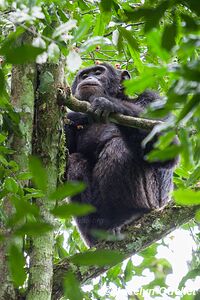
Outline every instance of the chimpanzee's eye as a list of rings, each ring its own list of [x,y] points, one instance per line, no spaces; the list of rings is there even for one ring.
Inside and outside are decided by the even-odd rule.
[[[82,79],[86,79],[88,76],[86,73],[82,75]]]
[[[95,75],[98,75],[96,76],[101,75],[102,71],[100,70],[96,70],[95,73]]]

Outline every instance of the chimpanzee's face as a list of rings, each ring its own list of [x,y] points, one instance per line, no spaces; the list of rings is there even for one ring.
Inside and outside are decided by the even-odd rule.
[[[123,80],[130,78],[130,73],[126,70],[117,70],[105,63],[103,64],[97,65],[90,67],[84,69],[78,72],[72,85],[72,94],[80,100],[88,100],[92,96],[100,97],[98,96],[119,97],[121,100],[123,93],[123,88],[122,84]]]
[[[76,78],[72,87],[72,92],[75,97],[81,100],[88,100],[90,97],[95,95],[98,96],[105,94],[106,80],[107,77],[108,79],[108,71],[106,67],[104,66],[99,65],[88,68],[86,68],[82,70],[77,74]]]

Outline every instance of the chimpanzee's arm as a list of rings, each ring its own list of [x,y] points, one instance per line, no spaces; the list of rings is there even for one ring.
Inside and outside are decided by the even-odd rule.
[[[82,127],[89,124],[89,119],[87,115],[83,113],[75,112],[71,112],[67,114],[68,122],[68,124],[65,124],[64,131],[65,129],[66,139],[66,144],[70,154],[76,152],[77,142],[77,135],[78,131],[82,129]]]

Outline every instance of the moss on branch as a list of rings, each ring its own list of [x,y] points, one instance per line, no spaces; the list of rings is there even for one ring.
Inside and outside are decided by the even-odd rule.
[[[116,113],[111,113],[109,117],[109,120],[114,123],[130,127],[139,128],[150,131],[154,128],[154,126],[162,124],[164,122],[160,121],[147,119],[136,117],[127,116],[122,114]],[[76,112],[78,112],[89,113],[90,111],[91,106],[89,102],[85,101],[81,101],[72,96],[70,92],[70,89],[59,88],[58,91],[58,96],[59,102],[63,105],[65,105],[70,109]]]
[[[128,225],[125,225],[122,229],[122,233],[124,233],[124,239],[113,242],[102,242],[98,243],[97,248],[116,250],[120,251],[125,254],[126,259],[134,254],[139,252],[168,234],[177,228],[194,218],[195,212],[200,208],[196,206],[192,207],[181,207],[176,206],[172,203],[169,203],[164,209],[155,211],[144,215],[141,219]],[[107,271],[110,267],[88,267],[80,268],[72,264],[69,259],[66,258],[54,267],[53,286],[53,299],[60,299],[63,294],[62,282],[66,271],[72,270],[80,281],[81,283],[85,283],[94,278]]]

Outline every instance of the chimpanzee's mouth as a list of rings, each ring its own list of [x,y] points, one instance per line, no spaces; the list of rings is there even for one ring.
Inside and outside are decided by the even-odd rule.
[[[83,88],[88,87],[92,87],[90,86],[97,87],[101,85],[94,83],[88,83],[90,82],[81,84],[81,88],[85,87]]]

